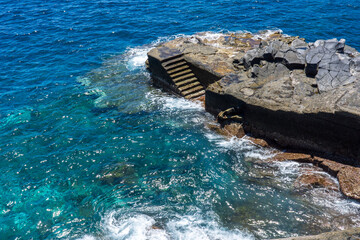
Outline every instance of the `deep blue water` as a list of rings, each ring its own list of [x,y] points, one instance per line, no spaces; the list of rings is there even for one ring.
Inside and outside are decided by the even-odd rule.
[[[321,38],[345,38],[350,46],[360,49],[360,2],[355,0],[283,1],[233,1],[225,0],[217,1],[161,0],[145,1],[81,1],[47,1],[33,0],[13,1],[1,0],[0,8],[0,239],[258,239],[314,233],[360,225],[360,204],[343,198],[338,192],[327,192],[321,188],[298,193],[293,188],[294,180],[307,165],[294,163],[265,163],[262,159],[271,154],[268,150],[255,147],[244,140],[226,139],[209,130],[205,124],[214,120],[199,104],[175,98],[152,87],[144,65],[147,51],[157,43],[181,34],[194,34],[198,32],[256,31],[268,29],[281,29],[284,33],[304,37],[311,42]]]

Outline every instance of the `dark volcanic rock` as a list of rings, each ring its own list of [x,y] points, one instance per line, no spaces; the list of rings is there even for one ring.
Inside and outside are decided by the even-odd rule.
[[[320,92],[325,92],[343,85],[352,83],[357,80],[350,72],[350,62],[353,61],[349,55],[344,52],[345,44],[344,38],[339,41],[336,39],[332,39],[330,40],[318,40],[311,46],[307,52],[305,57],[306,65],[305,71],[307,75],[312,77],[316,77],[317,82]]]

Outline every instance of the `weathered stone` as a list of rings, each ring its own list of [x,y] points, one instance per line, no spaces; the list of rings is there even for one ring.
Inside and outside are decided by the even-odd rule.
[[[335,53],[325,53],[323,58],[319,64],[319,70],[316,78],[318,85],[320,91],[327,91],[338,87],[342,85],[350,84],[356,80],[350,72],[350,59],[347,55],[340,56]]]
[[[291,44],[291,46],[292,48],[305,50],[309,47],[307,43],[304,41],[299,39],[295,39]]]
[[[286,66],[290,69],[304,69],[305,65],[305,60],[303,54],[293,49],[290,49],[285,53],[284,60]]]
[[[341,230],[343,231],[338,231],[323,233],[318,235],[306,236],[294,237],[278,239],[276,240],[358,240],[356,239],[360,238],[360,228],[351,228],[353,229]]]
[[[246,138],[256,145],[266,148],[270,146],[267,141],[266,141],[263,139],[251,137],[247,136],[249,137]]]
[[[354,199],[360,200],[360,168],[350,167],[351,166],[347,166],[345,167],[340,169],[338,175],[337,175],[339,182],[341,191],[347,196]]]
[[[319,163],[319,166],[331,174],[331,175],[336,176],[341,169],[345,167],[345,165],[334,161],[328,160],[324,160]]]
[[[359,56],[359,52],[354,48],[351,47],[347,45],[345,45],[344,49],[344,53],[350,57],[354,57]]]
[[[330,40],[320,40],[316,41],[310,49],[308,49],[306,53],[305,60],[306,64],[305,71],[308,76],[312,77],[316,76],[317,83],[319,88],[320,92],[325,92],[343,85],[349,84],[357,80],[354,76],[354,72],[350,72],[350,68],[353,55],[349,53],[349,49],[347,47],[347,53],[344,52],[345,44],[345,40],[341,39],[339,42],[335,39]]]
[[[352,59],[351,58],[350,65],[350,72],[358,81],[359,83],[360,81],[360,55],[356,57]]]
[[[312,162],[312,158],[311,155],[307,154],[300,153],[282,152],[278,154],[274,157],[270,159],[276,161],[289,161],[306,162]]]
[[[251,67],[252,65],[260,63],[260,62],[263,58],[264,52],[259,49],[253,49],[246,52],[246,53],[240,62],[244,65],[247,69]]]
[[[244,130],[241,124],[239,123],[232,123],[225,125],[223,128],[226,135],[231,137],[234,136],[238,138],[242,138],[245,134]]]
[[[306,74],[311,77],[315,77],[317,73],[318,64],[319,64],[324,54],[322,51],[322,48],[318,48],[320,47],[316,48],[311,48],[307,50],[305,57],[305,61],[306,65],[305,70]]]
[[[301,175],[295,180],[294,187],[297,188],[311,188],[322,187],[331,190],[338,190],[338,187],[336,183],[331,179],[325,175],[322,175],[315,172],[313,172],[309,171]]]
[[[229,137],[234,137],[241,138],[246,135],[245,134],[244,130],[241,124],[239,123],[230,123],[223,126],[221,126],[218,124],[207,124],[207,127],[213,131],[221,135]]]

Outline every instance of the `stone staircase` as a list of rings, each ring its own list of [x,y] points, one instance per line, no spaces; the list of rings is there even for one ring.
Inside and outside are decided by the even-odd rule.
[[[204,88],[190,68],[187,62],[184,58],[182,53],[178,55],[172,56],[161,61],[161,64],[168,74],[173,82],[178,91],[179,94],[187,99],[192,99],[197,98],[203,96],[205,92]]]

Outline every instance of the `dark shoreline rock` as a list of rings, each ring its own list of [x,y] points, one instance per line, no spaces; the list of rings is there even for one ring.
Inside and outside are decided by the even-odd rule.
[[[276,240],[359,240],[360,238],[360,228],[355,228],[346,230],[341,231],[337,231],[324,233],[318,235],[306,236],[294,237],[278,239],[273,239]]]
[[[315,164],[339,179],[341,191],[347,196],[356,199],[360,199],[360,178],[355,176],[359,173],[360,158],[360,53],[345,44],[345,40],[319,40],[314,43],[307,43],[302,38],[286,36],[279,33],[259,35],[230,33],[215,39],[204,39],[201,34],[191,37],[178,38],[172,41],[162,44],[148,53],[148,65],[154,84],[189,99],[205,96],[205,109],[217,116],[220,112],[219,120],[221,127],[217,130],[226,135],[239,135],[250,134],[255,138],[265,139],[270,145],[304,154],[296,156],[287,155],[285,160],[306,161]],[[237,124],[232,124],[229,118],[220,113],[236,111]],[[313,156],[325,156],[325,160]]]

